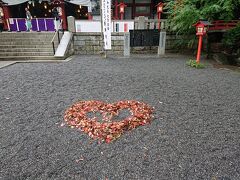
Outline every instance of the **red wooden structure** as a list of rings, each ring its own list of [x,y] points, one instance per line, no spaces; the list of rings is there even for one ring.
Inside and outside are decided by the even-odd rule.
[[[111,0],[114,1],[114,19],[119,19],[119,13],[118,4],[122,2],[124,2],[127,7],[126,9],[125,7],[125,17],[126,19],[126,15],[129,13],[131,17],[127,17],[130,19],[134,19],[136,17],[141,16],[145,16],[150,18],[151,17],[154,10],[155,2],[154,0],[123,0]],[[163,0],[158,0],[161,1]]]
[[[61,9],[61,15],[60,15],[63,22],[63,29],[67,29],[67,20],[65,6],[64,0],[51,0],[53,8],[54,7],[60,7]],[[9,8],[11,7],[6,4],[0,3],[0,7],[2,7],[4,16],[3,15],[4,19],[4,29],[6,30],[10,29],[9,26],[8,20],[6,20],[12,17],[12,14],[10,10],[12,10]]]
[[[231,29],[237,26],[238,23],[240,23],[240,20],[234,20],[226,21],[222,20],[219,20],[211,22],[212,26],[209,27],[209,31],[222,31]]]

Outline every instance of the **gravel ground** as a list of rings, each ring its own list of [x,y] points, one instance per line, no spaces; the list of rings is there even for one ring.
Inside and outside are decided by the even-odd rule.
[[[201,179],[206,180],[240,180],[240,175],[240,89],[240,73],[223,69],[215,69],[210,64],[207,68],[198,70],[184,66],[188,57],[180,56],[170,56],[160,59],[155,57],[145,56],[132,57],[131,59],[117,58],[102,59],[96,56],[75,57],[72,61],[61,63],[42,63],[17,64],[0,69],[0,175],[0,179],[8,180],[21,179],[57,179],[61,180],[78,179],[95,179],[99,180],[126,179],[193,180]],[[141,127],[126,133],[117,140],[109,144],[99,144],[84,134],[75,129],[60,125],[63,121],[63,114],[66,109],[78,100],[93,100],[91,99],[105,101],[109,103],[128,99],[143,101],[156,108],[154,121],[149,125]]]

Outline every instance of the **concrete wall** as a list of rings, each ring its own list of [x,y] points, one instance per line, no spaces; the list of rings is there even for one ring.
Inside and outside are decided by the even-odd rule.
[[[73,34],[73,42],[74,54],[100,54],[102,50],[102,40],[101,33],[84,33],[78,32]],[[123,55],[124,47],[124,33],[112,33],[112,50],[108,50],[107,53],[108,54],[112,54]]]

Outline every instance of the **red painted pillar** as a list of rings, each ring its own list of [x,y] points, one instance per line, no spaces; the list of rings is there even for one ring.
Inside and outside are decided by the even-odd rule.
[[[91,13],[92,12],[88,12],[88,20],[92,20],[93,19]]]
[[[119,13],[121,14],[121,20],[123,20],[124,14],[123,13]]]
[[[201,34],[199,37],[198,49],[196,62],[199,64],[200,62],[200,57],[201,53],[202,43],[203,36]]]
[[[115,19],[118,19],[118,0],[115,0]]]
[[[60,6],[61,6],[62,11],[62,15],[61,18],[63,22],[62,26],[65,31],[67,28],[67,19],[66,14],[64,1],[63,1]]]
[[[9,19],[11,17],[10,8],[8,6],[4,5],[3,5],[2,9],[3,7],[4,19],[4,29],[7,30],[8,30],[7,19]]]
[[[161,20],[160,22],[161,18],[161,13],[158,13],[158,22],[159,20],[158,28],[159,32],[160,31],[161,25]]]

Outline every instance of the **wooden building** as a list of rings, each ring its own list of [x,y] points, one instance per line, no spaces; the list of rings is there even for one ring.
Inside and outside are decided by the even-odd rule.
[[[25,12],[25,8],[28,8],[30,10],[32,17],[37,19],[36,24],[38,20],[41,24],[42,23],[39,19],[44,19],[45,23],[46,24],[50,23],[50,19],[46,21],[47,18],[53,18],[52,11],[53,7],[58,7],[60,11],[60,15],[63,22],[63,29],[67,29],[67,16],[73,16],[77,19],[85,19],[92,20],[94,16],[100,16],[100,0],[0,0],[0,12],[4,19],[4,29],[9,29],[9,18],[13,24],[12,18],[18,18],[22,19],[26,18]],[[152,18],[156,17],[156,4],[162,0],[112,0],[112,19],[120,19],[119,8],[119,3],[123,2],[127,5],[125,8],[124,19],[133,19],[139,16],[145,16],[152,19]]]

